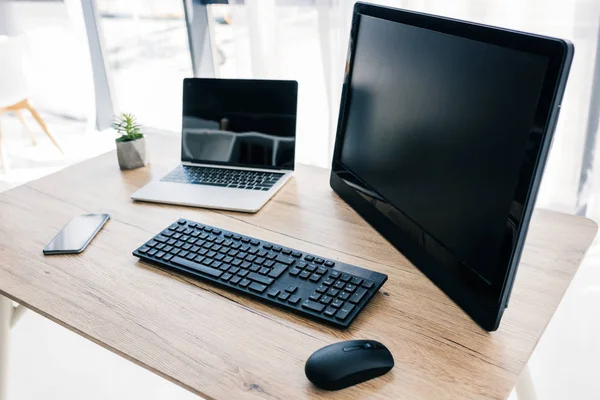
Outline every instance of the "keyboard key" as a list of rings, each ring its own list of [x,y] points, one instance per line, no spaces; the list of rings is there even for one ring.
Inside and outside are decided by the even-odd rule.
[[[353,277],[351,280],[351,284],[358,286],[362,283],[362,279],[357,277]]]
[[[146,246],[142,246],[142,247],[138,249],[138,252],[142,254],[143,254],[147,253],[150,249],[150,248]]]
[[[273,246],[269,244],[264,244],[263,247],[264,248],[268,250],[272,249]]]
[[[328,289],[328,287],[323,285],[319,286],[316,290],[316,292],[321,293],[325,293]]]
[[[336,319],[342,320],[346,319],[348,315],[352,312],[355,307],[353,304],[346,303],[337,313],[335,316]]]
[[[273,246],[273,251],[277,252],[281,252],[282,248],[283,247],[277,246]]]
[[[277,298],[282,301],[286,301],[289,298],[290,294],[286,292],[282,292]]]
[[[189,251],[185,250],[183,250],[179,252],[179,257],[183,258],[184,257],[188,255],[189,253]]]
[[[271,270],[269,268],[263,267],[261,268],[260,268],[258,272],[263,275],[268,275]]]
[[[214,268],[207,267],[201,264],[196,263],[177,256],[172,259],[171,262],[177,265],[192,269],[215,278],[219,278],[223,272],[219,270],[215,270]]]
[[[312,294],[309,297],[310,300],[317,301],[321,298],[321,294],[320,294],[316,292]]]
[[[338,271],[332,270],[331,272],[330,270],[329,276],[332,278],[336,279],[341,276],[341,273]]]
[[[328,304],[332,302],[333,298],[330,296],[324,295],[326,296],[321,297],[320,302],[324,304]]]
[[[251,281],[245,278],[245,279],[242,280],[239,284],[239,286],[246,288],[249,284],[250,286]]]
[[[264,276],[256,273],[252,272],[248,274],[247,278],[254,281],[258,282],[262,284],[269,285],[273,282],[273,279]]]
[[[363,288],[360,288],[352,295],[349,301],[352,303],[358,303],[363,299],[367,292],[367,289]]]
[[[323,264],[324,262],[325,261],[321,258],[316,258],[314,262],[318,264]]]
[[[291,296],[289,299],[289,303],[293,304],[294,305],[298,304],[301,300],[302,299],[298,296]]]
[[[324,305],[310,300],[306,300],[306,301],[302,303],[302,307],[318,313],[321,313],[325,307],[325,305]]]
[[[292,254],[293,257],[298,258],[302,257],[302,253],[301,253],[297,251],[293,251]]]
[[[339,290],[334,288],[332,288],[327,291],[327,295],[334,297],[335,297],[339,294]]]
[[[317,268],[317,272],[318,274],[323,275],[327,272],[326,268],[325,268],[321,266]]]
[[[341,292],[338,296],[338,298],[345,301],[346,300],[350,297],[350,294],[346,292]]]
[[[314,272],[317,268],[316,266],[311,264],[306,267],[306,270],[310,272]]]
[[[233,277],[228,281],[232,284],[238,284],[241,280],[242,278],[238,276],[235,276]]]
[[[350,293],[352,293],[356,290],[356,286],[351,284],[347,284],[349,285],[346,285],[345,290],[346,291]]]
[[[229,270],[231,266],[228,264],[223,264],[218,268],[223,271],[224,271],[224,272]]]
[[[333,285],[334,284],[334,280],[330,278],[326,279],[323,283],[324,285],[329,286]]]
[[[312,262],[314,259],[314,257],[310,255],[306,255],[305,258],[306,261]]]
[[[257,240],[253,239],[249,242],[254,246],[257,246],[261,243]]]
[[[299,276],[302,279],[308,279],[309,275],[310,277],[310,272],[306,271],[302,271]]]
[[[242,270],[238,271],[237,275],[242,277],[246,277],[248,275],[249,271],[245,270]]]
[[[325,315],[330,317],[334,316],[337,311],[338,310],[334,308],[330,306],[329,308],[328,306],[324,313]]]
[[[290,275],[294,276],[298,276],[300,273],[302,271],[296,268],[292,268],[294,269],[290,270]]]
[[[167,254],[161,258],[165,261],[169,261],[173,258],[171,257],[175,257],[171,254]]]
[[[261,268],[259,265],[258,265],[255,264],[250,267],[250,271],[255,272],[259,272]]]
[[[319,281],[321,277],[321,275],[316,274],[312,274],[309,279],[312,282],[319,282]]]
[[[240,269],[239,267],[231,267],[229,270],[230,273],[232,274],[236,274]]]
[[[265,291],[267,287],[267,286],[254,282],[250,284],[249,289],[253,291],[261,293]]]
[[[277,255],[279,256],[276,256],[275,261],[278,262],[288,265],[289,265],[293,264],[295,260],[292,258],[281,255]]]
[[[296,264],[296,267],[300,268],[301,269],[302,269],[308,266],[308,264],[306,262],[300,261]]]
[[[344,282],[340,281],[337,281],[334,286],[334,288],[340,290],[344,288],[346,286]]]
[[[276,289],[272,289],[266,294],[270,297],[275,297],[279,295],[280,291],[281,290]]]
[[[288,266],[278,263],[277,263],[268,275],[268,276],[273,278],[276,279],[283,273],[286,271],[287,267]]]
[[[283,249],[282,252],[282,254],[287,255],[291,255],[291,250],[287,249]]]
[[[290,285],[284,290],[287,292],[292,294],[293,293],[298,289],[298,287],[294,285]]]
[[[342,275],[340,279],[341,280],[344,282],[349,282],[351,280],[352,276],[349,274],[346,273],[342,274]]]
[[[334,299],[332,303],[331,302],[331,306],[338,308],[342,306],[344,302],[342,300],[338,299]]]
[[[362,284],[362,288],[363,287],[367,289],[371,289],[369,288],[373,287],[373,283],[374,282],[370,281],[365,280]]]

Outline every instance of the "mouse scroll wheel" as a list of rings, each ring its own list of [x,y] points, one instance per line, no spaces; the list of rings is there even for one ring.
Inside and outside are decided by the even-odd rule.
[[[374,346],[370,343],[366,343],[362,346],[366,349],[369,349],[373,347]]]

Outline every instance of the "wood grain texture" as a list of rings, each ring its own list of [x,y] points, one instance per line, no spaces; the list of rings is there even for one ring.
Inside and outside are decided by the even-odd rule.
[[[179,135],[168,137],[157,134],[149,137],[151,166],[137,170],[120,172],[114,151],[0,195],[0,292],[58,323],[144,367],[208,399],[446,399],[503,399],[508,395],[567,288],[596,233],[597,225],[588,219],[540,210],[535,213],[509,307],[498,331],[490,334],[480,329],[463,312],[329,189],[327,170],[299,165],[293,179],[258,213],[253,215],[183,207],[131,202],[129,195],[151,179],[160,177],[178,164]],[[150,267],[130,255],[133,250],[180,216],[389,274],[389,280],[348,331],[330,328],[222,289]],[[390,347],[397,365],[388,375],[339,392],[325,392],[314,388],[304,376],[304,362],[312,352],[328,344],[354,338],[376,339]],[[71,217],[86,212],[108,212],[111,219],[83,254],[43,257],[42,248]]]

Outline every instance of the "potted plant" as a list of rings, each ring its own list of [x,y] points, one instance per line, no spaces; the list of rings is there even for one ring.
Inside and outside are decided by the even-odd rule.
[[[120,136],[116,138],[117,153],[119,165],[122,170],[128,170],[143,167],[147,164],[146,149],[144,136],[141,131],[141,126],[137,121],[135,115],[128,113],[123,113],[115,121],[113,127]]]

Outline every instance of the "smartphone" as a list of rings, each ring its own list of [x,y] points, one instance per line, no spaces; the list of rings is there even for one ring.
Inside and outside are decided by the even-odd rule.
[[[44,249],[43,252],[45,255],[60,254],[77,254],[82,252],[88,245],[102,227],[111,217],[107,214],[85,214],[73,218],[51,241]]]

